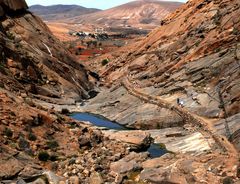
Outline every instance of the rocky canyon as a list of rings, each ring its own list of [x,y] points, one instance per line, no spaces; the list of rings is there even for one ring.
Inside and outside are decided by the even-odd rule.
[[[190,0],[184,4],[176,3],[167,3],[152,1],[136,1],[120,7],[128,7],[128,11],[124,11],[124,16],[140,10],[139,6],[145,5],[157,14],[157,5],[164,3],[162,17],[153,21],[155,29],[146,34],[126,36],[118,33],[98,31],[88,34],[82,30],[72,33],[59,31],[59,23],[49,24],[30,11],[25,0],[0,0],[0,183],[39,184],[68,184],[153,184],[158,183],[181,184],[201,183],[218,184],[240,183],[240,171],[239,155],[240,149],[240,20],[240,0]],[[105,11],[111,24],[122,24],[123,19],[110,16],[116,12],[120,12],[117,16],[122,16],[118,6],[109,10],[89,12],[80,16],[85,19],[89,18],[96,27],[95,21],[106,17]],[[89,56],[83,61],[81,55],[89,51],[91,47],[95,57]],[[74,26],[72,21],[70,24],[64,23],[64,30],[70,30]],[[77,25],[77,28],[92,29],[89,25]],[[140,13],[137,19],[142,19],[149,15]],[[59,16],[55,11],[54,17],[63,16],[62,11]],[[124,41],[126,43],[120,46],[115,44]],[[96,54],[97,49],[106,51]],[[139,24],[134,24],[139,32]],[[113,42],[110,50],[109,42]],[[129,18],[130,25],[133,20]]]

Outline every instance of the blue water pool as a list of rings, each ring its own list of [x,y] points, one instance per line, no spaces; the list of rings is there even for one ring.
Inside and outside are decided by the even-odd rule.
[[[115,122],[113,122],[102,116],[94,114],[88,113],[74,113],[70,115],[72,118],[80,121],[88,121],[94,125],[100,127],[117,130],[127,130],[127,128]],[[149,152],[151,157],[154,158],[160,157],[168,152],[164,147],[163,145],[159,144],[151,144],[147,151]]]
[[[153,143],[148,149],[147,151],[150,153],[150,157],[155,158],[160,157],[165,154],[168,153],[167,149],[161,146],[161,144],[157,144]]]
[[[80,121],[88,121],[94,125],[99,127],[103,127],[108,129],[121,130],[125,130],[127,129],[123,126],[115,122],[113,122],[102,116],[89,113],[74,113],[70,116],[73,118]]]

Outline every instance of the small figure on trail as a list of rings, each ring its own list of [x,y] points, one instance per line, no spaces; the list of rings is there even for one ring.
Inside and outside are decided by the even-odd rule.
[[[184,104],[183,102],[184,101],[179,98],[177,98],[177,102],[178,106],[183,107],[184,107],[183,103]]]

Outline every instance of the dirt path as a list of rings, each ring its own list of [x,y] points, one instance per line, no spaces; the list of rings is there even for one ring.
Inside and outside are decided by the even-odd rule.
[[[231,161],[236,161],[237,158],[238,160],[238,153],[232,144],[224,137],[215,133],[214,132],[213,134],[214,130],[213,126],[211,126],[210,122],[206,121],[205,120],[204,118],[200,117],[193,113],[181,107],[179,107],[159,97],[153,96],[142,92],[131,83],[128,77],[126,77],[122,82],[122,84],[130,94],[140,99],[149,103],[157,105],[160,107],[168,109],[173,111],[178,114],[187,122],[194,125],[194,126],[198,128],[196,129],[205,135],[210,136],[216,143],[218,147],[222,152],[222,153],[227,154],[234,159]]]

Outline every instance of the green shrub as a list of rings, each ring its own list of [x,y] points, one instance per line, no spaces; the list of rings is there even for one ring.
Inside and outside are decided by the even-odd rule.
[[[63,114],[68,115],[70,112],[68,109],[64,108],[61,110],[62,115]]]
[[[10,40],[14,40],[15,38],[15,37],[14,33],[10,32],[7,32],[7,36]]]
[[[61,122],[65,121],[65,119],[62,115],[58,114],[56,114],[57,118],[57,122],[61,123]]]
[[[43,151],[41,151],[40,153],[39,151],[38,158],[40,161],[44,161],[45,162],[49,160],[50,156],[48,153],[49,152]]]
[[[222,183],[225,184],[234,184],[234,182],[232,178],[231,177],[228,177],[224,178]]]
[[[54,154],[50,156],[49,159],[50,161],[54,161],[53,162],[58,160],[58,156]]]
[[[3,130],[4,135],[8,137],[9,138],[11,138],[13,135],[13,131],[9,128],[5,128],[4,132]]]
[[[59,145],[57,141],[53,140],[51,141],[49,141],[46,143],[48,148],[50,149],[54,149],[58,147]]]
[[[104,66],[108,64],[109,62],[109,60],[107,59],[103,59],[102,62],[102,66]]]
[[[0,73],[5,73],[5,68],[4,64],[0,62]]]
[[[31,131],[28,135],[28,139],[31,141],[36,141],[37,139],[37,138]]]

